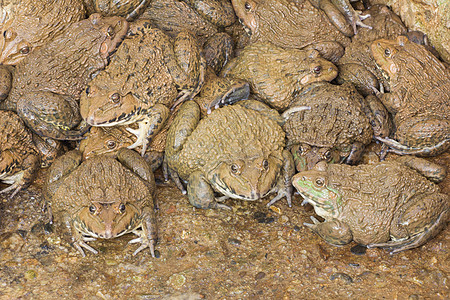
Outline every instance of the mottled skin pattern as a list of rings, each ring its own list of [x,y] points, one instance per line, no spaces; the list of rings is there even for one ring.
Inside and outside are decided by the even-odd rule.
[[[58,222],[66,225],[71,234],[74,247],[85,257],[82,247],[96,254],[96,250],[85,242],[96,240],[97,238],[108,239],[114,238],[130,232],[136,233],[140,237],[129,242],[134,243],[138,242],[142,244],[132,255],[136,255],[140,251],[148,247],[154,258],[154,248],[157,238],[156,218],[154,212],[154,198],[155,184],[153,174],[144,159],[135,151],[124,148],[118,152],[117,159],[104,156],[96,156],[81,163],[81,152],[73,150],[59,157],[51,166],[43,188],[45,199],[51,207],[54,219]]]
[[[314,169],[296,174],[292,179],[293,185],[305,199],[305,202],[313,205],[316,213],[326,220],[321,223],[312,217],[315,224],[305,224],[331,244],[338,245],[346,244],[353,240],[357,243],[371,247],[386,247],[393,253],[420,246],[435,236],[446,224],[450,216],[450,204],[448,195],[440,193],[439,187],[424,177],[429,175],[433,179],[438,179],[442,180],[445,176],[445,168],[428,162],[423,159],[415,157],[402,157],[397,160],[385,161],[370,165],[348,166],[349,165],[319,163]]]
[[[278,191],[278,195],[269,204],[273,203],[285,195],[290,203],[290,177],[294,172],[292,158],[288,152],[284,150],[284,142],[285,136],[281,126],[261,113],[236,104],[217,109],[199,122],[200,110],[196,102],[190,101],[183,104],[169,131],[167,140],[165,161],[171,174],[175,180],[179,177],[188,182],[187,190],[189,201],[197,208],[229,208],[222,204],[218,204],[213,192],[219,192],[230,198],[249,200],[257,200],[272,192]]]
[[[356,35],[352,38],[352,42],[346,47],[344,56],[338,61],[339,73],[337,78],[338,82],[349,81],[355,84],[359,91],[366,95],[374,93],[373,88],[378,89],[381,83],[389,92],[389,81],[382,75],[382,71],[378,68],[374,60],[370,47],[371,43],[377,39],[393,39],[398,36],[406,33],[407,29],[399,17],[386,6],[382,5],[375,5],[363,12],[372,16],[363,22],[373,29],[361,28]]]
[[[318,81],[332,81],[337,75],[338,71],[336,66],[332,63],[325,59],[321,58],[316,50],[283,49],[270,43],[253,43],[242,50],[239,56],[232,59],[223,69],[222,74],[225,77],[233,77],[243,79],[249,82],[252,92],[258,100],[262,100],[267,104],[276,109],[281,111],[287,108],[294,97],[306,84]]]
[[[98,14],[93,14],[89,18],[70,25],[64,33],[28,56],[17,66],[13,78],[12,88],[9,97],[4,103],[4,108],[16,111],[29,127],[39,135],[61,140],[70,139],[80,139],[84,132],[80,130],[71,130],[80,122],[79,103],[80,94],[86,87],[87,82],[93,78],[91,77],[108,64],[109,57],[115,50],[125,36],[129,25],[122,17],[113,17],[103,18]]]
[[[436,155],[446,151],[450,145],[450,73],[448,68],[423,46],[411,42],[404,36],[400,36],[395,40],[387,40],[383,39],[374,41],[371,47],[373,55],[377,64],[389,79],[390,93],[380,94],[381,100],[390,113],[394,115],[393,121],[396,128],[393,136],[394,140],[388,138],[379,140],[387,144],[393,152],[400,154],[415,154],[425,156]]]
[[[336,162],[345,162],[353,165],[358,162],[365,146],[371,142],[374,132],[371,121],[378,122],[368,104],[351,83],[345,83],[340,86],[325,82],[308,84],[296,97],[288,110],[283,114],[287,119],[283,127],[286,133],[288,148],[298,144],[302,146],[293,151],[294,160],[305,160],[302,164],[309,169],[322,159],[329,160],[336,157],[331,155],[330,150],[339,152],[339,158]],[[296,111],[296,107],[309,106],[307,110]],[[385,136],[390,132],[377,132]],[[326,151],[317,151],[315,147],[324,149]],[[388,118],[386,111],[383,118]],[[309,155],[315,151],[317,155]],[[383,123],[384,119],[379,121]],[[296,165],[300,164],[296,161]]]
[[[5,100],[8,96],[11,88],[12,82],[12,75],[10,70],[7,66],[0,65],[0,101],[1,101]]]
[[[121,16],[126,18],[126,20],[131,22],[141,15],[147,7],[150,4],[151,0],[83,0],[86,8],[89,14],[96,13],[94,12],[100,13],[104,16]]]
[[[82,1],[78,0],[22,0],[17,6],[14,11],[14,15],[1,27],[0,34],[0,64],[16,65],[36,49],[43,46],[52,40],[55,36],[60,34],[71,24],[84,19],[86,13]]]
[[[319,51],[324,58],[335,61],[344,54],[344,47],[350,43],[350,39],[338,30],[329,20],[325,13],[321,10],[315,7],[307,0],[300,0],[296,1],[288,0],[232,0],[232,4],[239,19],[251,35],[250,42],[271,42],[278,46],[285,48],[295,48],[300,49],[308,46]]]
[[[206,64],[194,37],[186,32],[181,32],[173,42],[161,30],[150,28],[150,24],[143,21],[131,38],[125,39],[115,54],[107,68],[101,72],[90,82],[86,91],[82,96],[80,104],[82,117],[89,124],[93,126],[104,126],[127,125],[135,123],[139,124],[139,130],[129,130],[137,136],[136,142],[128,148],[142,147],[141,152],[142,156],[147,148],[149,140],[162,129],[170,113],[169,108],[185,100],[192,99],[199,91],[203,85]]]
[[[40,157],[38,151],[34,145],[31,133],[20,118],[14,112],[0,110],[0,180],[11,185],[0,191],[2,193],[12,191],[10,198],[14,197],[18,192],[31,184],[40,166]]]

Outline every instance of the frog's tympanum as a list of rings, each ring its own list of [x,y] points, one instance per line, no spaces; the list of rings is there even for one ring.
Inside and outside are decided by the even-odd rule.
[[[425,156],[437,155],[447,150],[450,145],[450,73],[448,68],[423,46],[410,41],[404,36],[400,36],[395,40],[380,39],[373,42],[371,48],[376,62],[387,78],[390,86],[390,92],[380,95],[381,100],[390,113],[394,115],[393,121],[396,129],[392,139],[388,138],[377,138],[390,147],[392,152],[399,154],[415,154]]]
[[[36,49],[45,45],[51,41],[54,37],[60,34],[71,24],[85,18],[85,10],[82,1],[78,0],[22,0],[18,4],[14,11],[14,15],[1,27],[0,34],[0,64],[16,65]]]
[[[371,142],[374,135],[385,136],[389,135],[389,120],[387,111],[375,96],[365,99],[360,95],[352,84],[347,82],[340,86],[325,82],[316,82],[308,85],[296,96],[295,100],[283,114],[286,120],[282,128],[286,131],[287,145],[291,149],[298,172],[310,169],[319,161],[324,160],[328,162],[355,164],[359,161],[365,146]]]
[[[0,180],[11,185],[0,191],[2,193],[13,191],[10,197],[14,197],[19,191],[27,187],[33,180],[40,165],[40,157],[36,148],[33,142],[31,133],[20,118],[15,113],[8,111],[0,110]]]
[[[277,122],[266,116],[261,112],[240,105],[245,101],[217,109],[200,121],[200,109],[195,101],[188,101],[183,104],[169,129],[166,146],[165,161],[172,177],[179,187],[184,190],[179,178],[187,182],[188,199],[192,205],[198,208],[228,208],[228,206],[218,203],[214,193],[219,192],[229,198],[248,200],[257,200],[273,192],[279,193],[269,204],[273,203],[285,196],[290,206],[291,193],[290,178],[294,172],[294,168],[291,154],[284,149],[285,143],[285,133]],[[260,102],[252,100],[258,105],[263,106],[267,110],[276,112]]]
[[[150,28],[148,23],[143,21],[140,26],[136,26],[136,32],[129,38],[125,39],[115,54],[107,68],[98,74],[89,84],[82,96],[80,105],[82,118],[91,126],[104,126],[127,125],[134,123],[140,124],[138,130],[128,129],[138,137],[135,143],[127,148],[142,146],[141,154],[144,155],[150,139],[162,129],[169,115],[169,108],[196,95],[203,85],[206,66],[204,59],[194,37],[186,32],[180,33],[174,41],[159,29]]]
[[[353,83],[358,90],[365,96],[374,93],[373,88],[378,89],[381,83],[388,91],[389,85],[387,80],[382,74],[381,70],[377,67],[371,52],[370,47],[371,43],[377,39],[394,39],[399,35],[405,34],[407,30],[400,18],[386,6],[382,5],[374,5],[369,9],[364,12],[372,16],[363,22],[373,27],[371,29],[361,28],[356,35],[352,38],[352,42],[346,47],[344,56],[340,58],[338,63],[339,73],[336,79],[338,83],[349,81]]]
[[[105,156],[96,156],[83,162],[81,153],[75,149],[57,158],[50,168],[43,190],[46,201],[50,204],[54,219],[61,224],[65,224],[70,233],[74,247],[85,257],[82,247],[96,254],[96,250],[86,243],[98,239],[112,239],[131,232],[139,236],[128,243],[141,243],[141,246],[132,254],[134,255],[146,248],[150,248],[151,253],[154,258],[154,248],[157,238],[156,218],[154,212],[154,198],[155,184],[153,174],[145,160],[135,151],[124,148],[118,152],[117,159]]]
[[[4,103],[6,109],[16,111],[19,115],[32,130],[42,136],[49,137],[60,140],[80,139],[84,132],[75,128],[81,120],[79,109],[79,100],[81,92],[86,88],[87,82],[108,64],[109,58],[125,36],[128,28],[128,24],[123,17],[111,17],[103,18],[98,14],[93,14],[89,18],[70,25],[65,32],[32,53],[16,66],[10,95]]]
[[[89,14],[96,13],[94,12],[100,13],[104,16],[120,16],[125,17],[127,21],[133,21],[142,14],[149,4],[150,4],[151,0],[83,0]]]
[[[232,59],[223,69],[222,75],[226,77],[233,77],[243,79],[249,82],[252,92],[258,100],[262,100],[274,108],[281,111],[287,108],[290,103],[297,93],[308,83],[319,81],[331,81],[337,76],[338,72],[337,67],[329,61],[320,57],[316,50],[283,49],[270,43],[253,43],[242,50],[239,56]]]
[[[329,243],[336,245],[343,245],[353,241],[371,247],[386,247],[393,253],[420,246],[436,235],[446,224],[450,216],[450,200],[447,194],[440,193],[439,187],[428,179],[439,181],[445,179],[445,168],[429,162],[421,158],[404,156],[397,160],[385,161],[369,165],[350,166],[343,164],[327,164],[321,161],[311,170],[298,173],[292,179],[293,185],[304,198],[304,202],[313,205],[316,213],[326,220],[322,223],[312,217],[314,224],[305,224]]]
[[[299,49],[307,47],[307,49],[315,49],[320,52],[321,56],[334,62],[338,60],[344,53],[344,47],[350,43],[350,38],[345,35],[334,26],[329,20],[327,16],[322,10],[315,7],[307,0],[232,0],[232,4],[239,19],[251,35],[250,42],[271,42],[278,46],[285,48],[295,48]],[[346,31],[349,35],[353,34],[350,25],[346,23],[348,27]]]

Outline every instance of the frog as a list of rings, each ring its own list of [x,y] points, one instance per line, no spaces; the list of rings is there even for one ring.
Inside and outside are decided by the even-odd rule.
[[[134,34],[126,39],[117,50],[109,65],[90,82],[81,97],[80,104],[81,116],[90,126],[106,126],[127,125],[137,123],[140,127],[136,130],[131,128],[127,129],[137,136],[137,140],[127,148],[133,149],[141,145],[141,155],[145,155],[150,139],[162,129],[170,114],[170,109],[187,100],[191,100],[200,90],[203,86],[206,67],[206,63],[194,36],[185,31],[181,32],[175,40],[171,40],[162,30],[152,27],[146,20],[135,25]]]
[[[447,67],[422,45],[414,43],[404,36],[399,36],[394,40],[383,39],[375,40],[371,45],[372,54],[377,65],[388,79],[390,88],[390,93],[384,93],[375,89],[385,107],[393,116],[393,121],[395,128],[392,136],[386,137],[377,137],[377,139],[389,147],[391,152],[402,155],[411,154],[422,156],[434,156],[446,151],[450,146],[450,73]]]
[[[127,21],[131,22],[138,18],[145,10],[151,1],[149,0],[83,0],[85,6],[89,14],[96,13],[100,13],[104,16],[118,16],[125,17]]]
[[[67,29],[64,34],[60,35],[44,46],[34,51],[15,67],[10,95],[1,105],[1,108],[17,112],[31,130],[41,136],[61,140],[79,140],[88,128],[81,120],[79,100],[89,81],[102,69],[106,67],[111,56],[125,37],[128,30],[128,23],[123,17],[103,17],[99,14],[92,14],[89,18],[72,24]]]
[[[289,108],[282,115],[286,120],[283,125],[287,140],[287,148],[292,152],[297,171],[302,171],[310,169],[320,161],[325,161],[329,163],[339,163],[354,164],[358,163],[366,146],[372,142],[374,136],[388,137],[392,127],[388,112],[378,98],[374,96],[364,98],[349,81],[339,86],[323,81],[306,85],[291,104]]]
[[[17,3],[14,9],[14,13],[9,18],[1,27],[0,32],[0,64],[11,65],[16,65],[37,49],[45,45],[61,34],[72,24],[86,18],[86,12],[82,1],[78,0],[42,0],[36,1],[28,0],[24,0]]]
[[[0,66],[0,102],[6,99],[8,96],[11,89],[12,81],[12,74],[10,68],[7,67],[9,66],[1,65]]]
[[[117,158],[99,155],[83,161],[81,152],[77,150],[72,150],[57,158],[50,167],[44,182],[43,193],[45,202],[48,208],[50,221],[65,226],[74,247],[84,258],[85,256],[83,248],[97,255],[98,251],[87,243],[99,239],[112,239],[128,233],[134,233],[139,237],[128,242],[131,243],[142,243],[132,254],[135,255],[149,247],[151,255],[155,257],[155,246],[157,238],[157,228],[154,199],[155,185],[154,176],[147,163],[137,152],[123,147],[117,154]]]
[[[366,96],[370,94],[374,94],[374,88],[378,89],[381,84],[389,92],[389,85],[387,80],[382,74],[381,70],[377,67],[371,52],[370,46],[373,41],[381,38],[390,39],[407,33],[407,29],[398,15],[397,15],[388,7],[384,5],[374,5],[362,13],[371,15],[372,16],[363,22],[372,28],[361,28],[357,34],[352,38],[352,42],[345,48],[345,54],[341,57],[337,63],[339,69],[339,73],[336,79],[337,83],[341,84],[346,81],[351,81],[362,95]]]
[[[12,192],[9,196],[10,199],[14,198],[17,193],[26,188],[33,182],[40,167],[40,157],[38,149],[35,146],[32,139],[32,134],[18,115],[11,111],[0,110],[0,180],[11,185],[1,190],[0,193]]]
[[[359,244],[370,247],[379,247],[388,249],[391,254],[421,246],[436,235],[446,224],[450,218],[450,202],[449,196],[441,192],[436,182],[442,181],[446,175],[445,167],[430,162],[423,158],[411,156],[402,156],[397,159],[387,160],[372,164],[352,166],[341,164],[327,164],[321,161],[311,170],[300,172],[293,176],[292,181],[293,185],[304,199],[303,203],[310,203],[317,214],[326,220],[320,223],[315,217],[311,218],[314,224],[307,223],[303,224],[332,245],[344,245],[354,241]]]
[[[318,51],[314,50],[292,49],[284,49],[272,43],[255,42],[245,47],[238,56],[229,61],[222,71],[220,76],[227,77],[239,78],[249,82],[252,93],[257,100],[261,100],[272,107],[280,111],[285,110],[298,92],[308,83],[320,81],[331,81],[338,75],[338,68],[331,62],[321,57]]]
[[[279,116],[278,112],[255,100],[248,100],[216,109],[200,120],[201,109],[195,101],[186,101],[180,108],[168,132],[166,144],[164,167],[181,191],[188,196],[188,200],[194,207],[204,209],[231,209],[221,202],[228,198],[252,201],[258,200],[273,192],[278,194],[266,205],[270,206],[285,196],[289,206],[291,205],[292,189],[290,179],[294,172],[293,160],[289,152],[284,149],[285,143],[285,134],[278,122],[266,115],[264,111],[272,112]],[[222,193],[224,197],[216,197],[214,192]],[[186,190],[181,181],[188,181]]]
[[[337,62],[344,53],[344,48],[350,43],[351,39],[340,31],[337,27],[330,22],[326,14],[320,9],[312,5],[310,1],[306,0],[293,1],[289,0],[231,0],[237,16],[250,35],[250,43],[259,42],[271,42],[277,46],[285,48],[306,49],[314,49],[320,52],[322,57],[333,62]],[[352,33],[350,24],[347,30]]]

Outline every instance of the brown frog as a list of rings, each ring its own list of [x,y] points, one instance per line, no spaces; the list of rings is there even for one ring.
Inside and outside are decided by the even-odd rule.
[[[11,88],[12,82],[12,75],[10,69],[6,66],[0,65],[0,101],[1,101],[5,100],[8,96]]]
[[[85,9],[81,0],[21,0],[14,10],[14,15],[1,27],[0,34],[0,64],[16,65],[35,50],[47,44],[57,36],[65,31],[71,24],[79,21],[85,18]]]
[[[320,57],[319,53],[315,50],[284,49],[271,43],[261,43],[257,42],[245,47],[240,54],[229,62],[222,71],[222,76],[238,78],[248,81],[252,92],[258,100],[262,100],[274,108],[280,111],[286,109],[297,93],[308,83],[319,81],[332,81],[337,75],[338,71],[336,66],[329,61]]]
[[[186,32],[181,32],[173,42],[162,30],[149,27],[148,23],[144,21],[137,28],[132,37],[126,39],[118,49],[107,68],[96,76],[89,84],[81,99],[81,115],[86,122],[93,126],[104,126],[127,125],[134,123],[140,125],[138,130],[128,129],[137,136],[137,140],[128,148],[135,148],[142,145],[141,154],[144,155],[150,139],[162,129],[169,115],[169,107],[173,107],[185,100],[192,99],[200,90],[203,85],[206,66],[204,59],[194,37]]]
[[[379,88],[381,83],[388,91],[389,85],[386,78],[384,78],[381,71],[376,65],[370,49],[370,45],[374,40],[383,38],[388,39],[392,39],[407,32],[407,29],[399,17],[386,6],[382,5],[373,5],[372,7],[363,12],[372,16],[363,22],[370,25],[373,29],[361,28],[357,34],[352,38],[352,42],[346,47],[344,56],[338,62],[339,73],[336,79],[340,84],[346,81],[352,82],[358,90],[365,96],[374,93],[373,88]]]
[[[299,49],[304,48],[318,50],[323,58],[336,62],[344,53],[344,47],[350,43],[350,38],[345,35],[341,32],[331,23],[326,15],[322,10],[315,7],[307,0],[300,0],[296,1],[286,0],[231,0],[237,16],[251,35],[250,42],[270,42],[278,46],[285,48],[295,48]]]
[[[96,156],[83,162],[81,153],[76,150],[69,151],[54,162],[50,168],[42,191],[50,207],[53,215],[58,222],[66,225],[75,248],[85,257],[83,248],[95,254],[99,252],[85,242],[93,241],[98,238],[105,239],[115,238],[131,232],[139,236],[128,243],[141,243],[140,247],[132,253],[135,255],[145,248],[149,248],[152,256],[155,257],[154,247],[157,239],[156,217],[154,211],[154,199],[155,183],[153,174],[145,160],[135,151],[124,148],[117,153],[117,159],[105,156]]]
[[[126,20],[131,22],[141,15],[147,7],[150,4],[151,0],[83,0],[86,8],[89,14],[96,13],[100,13],[104,16],[121,16],[126,18]]]
[[[13,112],[9,111],[0,110],[0,180],[11,185],[4,189],[0,190],[0,194],[12,191],[10,198],[14,197],[21,190],[29,186],[34,179],[40,165],[40,156],[33,142],[31,133],[17,114]]]
[[[389,112],[395,116],[393,120],[395,127],[393,138],[376,138],[390,147],[392,152],[399,154],[413,154],[425,156],[436,155],[446,151],[450,145],[450,71],[438,59],[423,46],[413,43],[404,36],[400,36],[395,40],[382,39],[374,41],[371,46],[372,52],[376,62],[388,79],[391,92],[379,95],[381,100]]]
[[[60,140],[80,139],[84,131],[73,128],[80,123],[79,100],[81,92],[85,89],[88,81],[107,65],[110,57],[125,36],[128,29],[128,24],[123,17],[110,17],[104,18],[97,14],[93,14],[89,18],[70,25],[65,32],[54,39],[25,58],[16,68],[13,78],[12,87],[9,98],[3,103],[6,109],[16,111],[29,127],[39,135]]]
[[[311,217],[314,224],[304,224],[328,242],[334,245],[343,245],[353,241],[369,247],[381,247],[390,249],[391,254],[420,246],[435,236],[446,224],[450,219],[450,198],[445,194],[441,193],[439,187],[428,179],[438,182],[445,178],[445,168],[429,162],[421,158],[404,156],[396,160],[385,161],[369,165],[347,166],[349,165],[319,163],[311,170],[296,174],[292,179],[292,183],[305,200],[304,202],[313,205],[316,213],[326,220],[320,223],[316,218]]]
[[[340,86],[325,82],[318,82],[307,85],[296,97],[294,101],[282,115],[286,120],[283,126],[287,139],[287,147],[291,150],[298,172],[310,169],[318,162],[323,160],[330,163],[339,163],[356,164],[360,159],[364,149],[372,140],[373,136],[388,136],[390,129],[390,121],[386,110],[379,100],[374,96],[365,99],[360,95],[352,84],[347,82]]]
[[[217,109],[200,121],[200,107],[193,101],[188,101],[183,104],[169,129],[166,146],[165,161],[172,177],[182,191],[186,192],[179,179],[187,181],[187,192],[190,203],[197,208],[230,208],[219,202],[223,199],[216,199],[213,192],[219,192],[229,198],[239,199],[252,201],[260,199],[273,192],[278,192],[277,196],[269,202],[269,206],[285,195],[290,206],[291,190],[290,178],[294,171],[292,157],[288,151],[284,150],[285,142],[285,135],[280,125],[262,112],[250,108],[254,102],[257,107],[264,106],[263,110],[272,111],[279,116],[276,112],[260,102],[254,101],[243,107],[244,101]]]

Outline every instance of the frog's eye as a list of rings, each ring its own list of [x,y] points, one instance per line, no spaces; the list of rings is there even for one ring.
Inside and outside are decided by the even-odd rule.
[[[126,208],[125,205],[126,204],[121,203],[119,206],[119,211],[122,213],[124,213]]]
[[[262,164],[264,169],[267,170],[268,170],[269,166],[269,164],[267,160],[263,160],[263,164]]]
[[[114,28],[110,26],[107,28],[107,33],[108,37],[112,37],[113,36],[115,32],[114,33]]]
[[[391,55],[391,52],[389,48],[386,48],[384,52],[385,56],[388,57]]]
[[[6,39],[4,40],[10,40],[14,39],[15,35],[15,31],[14,33],[13,31],[8,29],[9,30],[5,30],[3,33],[3,37]]]
[[[244,5],[244,8],[248,11],[250,11],[252,7],[251,6],[247,1]]]
[[[116,104],[120,102],[120,97],[119,93],[113,93],[110,97],[111,101]]]
[[[234,164],[232,164],[230,168],[232,173],[235,174],[237,174],[239,170],[239,169],[238,165]]]
[[[95,205],[91,205],[89,208],[90,213],[93,214],[96,212],[96,208]]]
[[[108,140],[106,143],[107,148],[112,149],[114,149],[116,146],[116,142],[113,140]]]
[[[317,66],[313,68],[313,72],[316,74],[320,74],[322,69],[322,67],[321,66]]]
[[[30,48],[29,46],[25,46],[20,49],[20,53],[24,55],[28,54],[30,52]]]
[[[86,89],[86,95],[89,95],[90,93],[90,89],[89,85]]]
[[[315,181],[316,186],[321,187],[324,185],[324,180],[321,178],[317,178]]]

